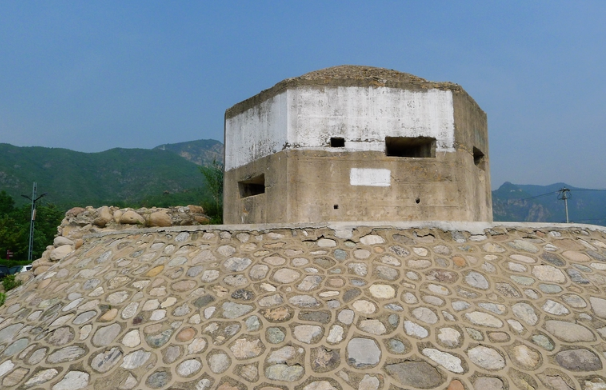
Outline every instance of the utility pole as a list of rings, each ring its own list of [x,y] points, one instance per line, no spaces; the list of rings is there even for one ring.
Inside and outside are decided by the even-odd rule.
[[[570,189],[569,189],[565,187],[559,190],[558,191],[558,200],[564,200],[565,204],[566,223],[569,223],[569,217],[567,201],[571,196],[570,195]]]
[[[26,195],[20,195],[23,197],[32,201],[31,208],[30,231],[29,237],[28,256],[28,261],[32,262],[33,252],[34,230],[36,211],[36,202],[41,198],[48,194],[44,193],[37,197],[36,198],[37,192],[37,184],[35,181],[33,184],[32,196],[31,198]]]

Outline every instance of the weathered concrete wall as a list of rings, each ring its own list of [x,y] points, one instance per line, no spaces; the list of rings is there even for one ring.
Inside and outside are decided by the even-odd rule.
[[[455,146],[458,152],[466,155],[461,160],[461,168],[458,172],[457,181],[465,188],[461,191],[463,206],[472,213],[470,220],[492,220],[492,197],[490,175],[490,164],[487,125],[487,116],[472,99],[469,95],[461,93],[455,93],[453,99],[456,130]],[[485,155],[477,166],[474,162],[473,153],[474,146]],[[488,212],[490,219],[485,219]]]
[[[341,152],[301,150],[285,150],[237,169],[225,172],[225,204],[224,219],[226,223],[263,223],[372,220],[379,221],[441,220],[452,221],[490,221],[492,212],[491,199],[486,190],[487,173],[474,165],[472,156],[465,152],[437,154],[436,158],[405,159],[387,156],[382,152]],[[265,172],[266,184],[265,193],[241,199],[238,189],[238,181]],[[381,179],[381,184],[386,184],[385,176],[389,179],[389,185],[372,185],[371,181],[376,180],[373,170],[389,171]],[[365,183],[352,182],[352,170],[366,170]]]
[[[491,221],[492,216],[486,115],[459,86],[443,83],[432,84],[402,73],[388,75],[389,81],[377,78],[387,70],[372,68],[368,76],[337,79],[320,77],[307,80],[305,75],[298,79],[289,79],[258,95],[227,110],[225,120],[225,159],[224,222],[229,223],[262,223],[379,220],[383,221],[428,220]],[[386,156],[386,137],[435,138],[435,156],[423,158]],[[264,174],[265,192],[246,198],[239,190],[238,183]],[[331,147],[330,141],[332,137],[342,138],[344,143],[341,147]],[[474,148],[484,154],[481,163],[474,161]],[[359,71],[358,67],[345,67],[337,73]]]
[[[548,389],[606,389],[606,231],[603,227],[584,225],[441,223],[389,225],[337,224],[327,226],[282,225],[185,226],[123,230],[106,229],[78,238],[74,229],[58,239],[83,241],[42,273],[8,294],[7,302],[0,309],[0,388],[5,389],[129,389],[312,390],[447,389],[451,390]]]

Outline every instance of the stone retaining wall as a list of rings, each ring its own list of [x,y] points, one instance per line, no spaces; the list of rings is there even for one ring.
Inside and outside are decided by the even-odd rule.
[[[136,209],[105,206],[96,209],[90,206],[85,208],[75,207],[69,210],[58,228],[58,233],[52,245],[48,246],[40,259],[33,262],[32,273],[38,275],[48,270],[54,262],[60,260],[83,244],[82,237],[91,233],[116,231],[135,228],[181,226],[208,224],[211,220],[205,215],[202,207],[194,205],[166,208],[144,208]],[[20,280],[25,281],[32,277],[30,273],[19,275]]]
[[[606,231],[595,226],[494,225],[465,232],[465,226],[398,228],[393,226],[318,227],[195,226],[133,229],[72,235],[79,230],[62,229],[71,232],[56,241],[57,249],[67,245],[72,249],[22,286],[9,292],[5,305],[0,308],[0,387],[4,389],[606,389]]]

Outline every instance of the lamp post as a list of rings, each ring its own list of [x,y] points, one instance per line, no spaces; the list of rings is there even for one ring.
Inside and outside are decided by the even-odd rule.
[[[28,261],[32,261],[33,248],[34,232],[34,228],[36,212],[36,202],[41,198],[48,194],[44,193],[37,197],[36,198],[37,192],[37,185],[35,181],[33,184],[32,196],[31,198],[26,195],[20,195],[23,197],[28,199],[32,202],[31,206],[31,210],[30,231],[29,238],[28,257]]]

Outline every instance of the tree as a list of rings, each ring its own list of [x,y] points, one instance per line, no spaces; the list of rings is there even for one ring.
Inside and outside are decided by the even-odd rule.
[[[11,214],[14,210],[14,206],[15,202],[10,195],[8,195],[4,190],[0,192],[0,217]]]
[[[0,192],[0,257],[5,258],[7,250],[15,251],[19,245],[19,241],[20,235],[16,227],[16,223],[13,217],[15,212],[14,201],[10,195],[8,195],[4,190]]]
[[[200,171],[204,177],[207,184],[205,195],[206,199],[203,201],[203,205],[207,214],[211,218],[211,222],[220,224],[222,223],[223,207],[223,187],[224,169],[223,165],[215,160],[213,160],[212,165],[199,167]],[[208,202],[208,197],[211,197],[211,202]]]
[[[0,257],[4,258],[7,250],[13,251],[15,259],[27,259],[29,243],[29,234],[31,215],[31,205],[25,205],[21,207],[15,208],[13,199],[3,191],[0,194]],[[36,219],[34,227],[33,258],[40,258],[47,245],[51,245],[57,232],[57,228],[60,224],[65,213],[52,204],[45,204],[39,203],[36,208]]]
[[[5,258],[7,250],[12,250],[10,251],[16,252],[21,245],[21,236],[20,231],[16,228],[16,224],[14,219],[5,213],[4,215],[0,215],[0,258]]]
[[[36,209],[36,219],[34,227],[35,232],[34,236],[33,255],[35,259],[40,258],[47,246],[52,244],[57,233],[57,229],[65,215],[65,212],[54,205],[55,204],[39,204]]]

